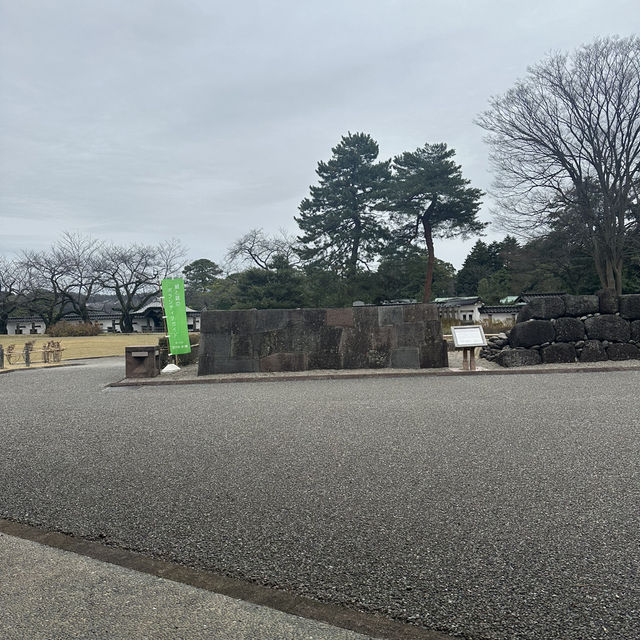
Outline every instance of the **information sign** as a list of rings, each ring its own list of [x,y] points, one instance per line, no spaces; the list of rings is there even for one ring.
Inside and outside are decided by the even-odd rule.
[[[163,304],[166,320],[169,341],[170,355],[183,354],[191,352],[191,347],[189,339],[184,291],[184,281],[180,278],[174,278],[172,279],[163,279],[161,284],[163,299]]]
[[[451,327],[452,336],[455,348],[469,348],[486,346],[487,344],[482,326],[470,325],[458,326]]]

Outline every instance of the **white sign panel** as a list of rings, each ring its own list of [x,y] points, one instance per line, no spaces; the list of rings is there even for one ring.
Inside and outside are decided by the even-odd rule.
[[[452,336],[454,341],[454,346],[458,348],[463,347],[469,348],[474,347],[486,346],[487,344],[482,326],[477,326],[459,326],[451,327]]]

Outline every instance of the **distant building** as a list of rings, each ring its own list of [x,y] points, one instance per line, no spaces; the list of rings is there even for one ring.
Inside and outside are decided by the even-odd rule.
[[[459,297],[435,298],[433,302],[437,305],[440,317],[458,320],[463,323],[477,323],[481,321],[480,310],[482,303],[481,298],[477,297]]]
[[[154,300],[132,314],[133,320],[133,331],[143,333],[165,333],[162,307],[159,300]],[[104,333],[120,333],[120,312],[109,303],[98,304],[89,305],[89,315],[90,321],[99,324]],[[7,334],[29,334],[36,335],[45,333],[46,327],[42,318],[35,316],[26,316],[22,317],[10,317],[7,321]],[[187,307],[186,310],[188,330],[192,332],[200,331],[200,312]],[[80,324],[83,320],[76,314],[68,314],[62,320],[74,324]]]

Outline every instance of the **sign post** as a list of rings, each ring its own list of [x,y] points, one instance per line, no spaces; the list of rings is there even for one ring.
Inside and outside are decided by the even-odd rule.
[[[475,353],[475,347],[487,346],[486,338],[484,334],[483,327],[478,325],[465,325],[459,326],[451,327],[452,336],[454,341],[454,346],[458,349],[462,348],[463,352],[463,370],[476,370]]]
[[[190,353],[191,348],[188,331],[184,290],[184,280],[180,278],[164,278],[161,284],[164,310],[169,341],[169,355],[175,355],[179,354]]]

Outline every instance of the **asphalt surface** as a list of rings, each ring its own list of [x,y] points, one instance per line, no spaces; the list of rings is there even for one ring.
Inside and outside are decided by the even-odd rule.
[[[121,361],[106,360],[75,367],[0,375],[0,516],[45,527],[182,563],[473,639],[544,639],[639,638],[640,602],[640,472],[640,372],[303,381],[164,387],[103,388],[124,375]]]
[[[149,575],[0,533],[0,618],[2,622],[0,636],[4,640],[102,639],[117,640],[252,640],[270,638],[281,640],[374,640],[366,636],[228,597],[191,586]]]

